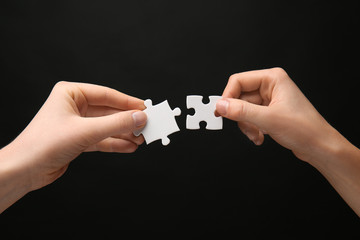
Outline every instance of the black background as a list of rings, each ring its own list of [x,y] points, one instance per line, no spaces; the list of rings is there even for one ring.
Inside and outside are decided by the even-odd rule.
[[[359,219],[320,173],[309,165],[295,158],[291,153],[267,137],[261,147],[254,146],[238,129],[234,122],[225,119],[223,131],[205,131],[203,123],[200,131],[185,130],[186,108],[186,95],[221,95],[230,75],[238,72],[279,66],[284,68],[322,115],[356,146],[360,146],[358,105],[359,97],[355,84],[359,82],[359,9],[345,1],[318,2],[314,1],[145,1],[1,1],[1,42],[0,145],[4,146],[17,136],[31,120],[46,99],[54,84],[60,80],[87,82],[108,86],[143,99],[151,98],[155,104],[167,99],[172,108],[181,107],[182,115],[176,118],[181,131],[170,135],[171,143],[164,148],[159,140],[149,145],[143,145],[133,154],[85,153],[72,162],[67,172],[53,184],[28,194],[0,215],[0,234],[11,233],[12,238],[26,237],[51,238],[60,236],[65,238],[82,237],[115,238],[159,237],[188,239],[205,237],[259,239],[270,237],[306,238],[342,236],[344,240],[359,237]]]

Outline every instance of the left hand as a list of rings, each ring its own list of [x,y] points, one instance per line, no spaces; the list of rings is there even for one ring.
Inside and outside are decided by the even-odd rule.
[[[132,134],[133,130],[143,127],[146,122],[146,114],[141,111],[145,108],[142,100],[127,95],[106,87],[96,85],[81,83],[59,82],[55,86],[47,100],[31,122],[21,134],[10,144],[2,150],[7,152],[8,159],[20,169],[25,169],[29,176],[30,184],[30,190],[34,190],[49,184],[61,176],[66,170],[70,162],[83,152],[90,151],[97,151],[127,153],[135,151],[144,140],[142,136],[136,137]]]

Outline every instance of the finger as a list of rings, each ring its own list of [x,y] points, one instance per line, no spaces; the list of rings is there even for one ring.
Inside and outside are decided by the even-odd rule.
[[[219,100],[216,105],[216,111],[222,116],[235,121],[240,122],[248,122],[253,124],[257,126],[261,129],[266,129],[268,119],[269,111],[268,107],[251,103],[238,99],[229,98],[225,98]]]
[[[119,113],[121,110],[110,107],[102,106],[97,106],[89,105],[87,108],[85,115],[85,117],[97,117],[109,115],[117,113]]]
[[[238,122],[238,125],[241,131],[253,142],[257,145],[261,145],[263,143],[264,139],[264,134],[259,129],[256,125],[246,122]]]
[[[250,71],[234,74],[230,76],[227,84],[223,92],[223,97],[232,98],[239,98],[242,92],[250,91],[254,91],[259,89],[263,78],[264,73],[263,71],[265,70],[257,70],[255,71]]]
[[[98,151],[105,152],[111,152],[126,153],[130,153],[135,151],[138,147],[138,145],[133,142],[127,140],[114,138],[107,138],[99,142],[88,147],[85,151],[86,152]]]
[[[241,94],[240,99],[245,101],[259,105],[262,105],[263,101],[262,97],[260,95],[259,91],[253,91],[251,92],[246,92]]]
[[[260,105],[262,105],[263,101],[263,100],[260,95],[258,91],[253,91],[251,92],[246,92],[241,94],[240,99],[248,102]],[[220,116],[220,115],[216,110],[215,112],[215,116]]]
[[[142,134],[138,135],[140,136],[136,136],[131,132],[127,133],[125,133],[113,136],[111,137],[115,138],[127,140],[132,142],[138,145],[140,145],[144,142],[144,138]]]
[[[85,133],[84,133],[90,140],[89,145],[93,144],[111,136],[132,132],[136,129],[143,127],[146,123],[147,117],[145,113],[141,111],[125,111],[109,115],[100,117],[86,118],[82,118],[82,128]]]
[[[273,75],[274,69],[265,69],[263,70],[258,70],[245,72],[234,74],[229,78],[227,85],[224,90],[222,96],[228,98],[239,98],[242,92],[249,92],[259,90],[260,92],[269,85],[270,82],[272,82],[274,74]]]
[[[86,99],[89,105],[102,106],[106,106],[118,109],[125,110],[131,110],[136,109],[141,110],[146,109],[144,105],[143,100],[125,94],[113,89],[106,87],[92,84],[82,83],[76,83],[76,86],[79,88]]]

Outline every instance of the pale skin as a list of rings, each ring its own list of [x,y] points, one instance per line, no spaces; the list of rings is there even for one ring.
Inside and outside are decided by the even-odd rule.
[[[60,82],[54,88],[48,99],[26,129],[11,143],[0,150],[0,213],[27,193],[52,183],[64,173],[72,160],[84,151],[125,152],[134,152],[138,145],[143,143],[144,138],[133,136],[132,131],[146,125],[146,115],[140,110],[144,109],[143,101],[119,92],[109,88],[89,84]],[[320,171],[355,212],[360,216],[360,150],[354,146],[348,141],[322,117],[302,93],[283,69],[279,68],[261,70],[239,73],[231,76],[223,93],[223,97],[216,105],[216,113],[237,122],[240,129],[252,141],[257,145],[262,145],[265,133],[281,145],[290,150],[300,159],[307,162]]]
[[[146,121],[146,114],[141,111],[145,108],[143,100],[130,96],[109,88],[90,84],[78,83],[59,82],[54,88],[46,102],[23,132],[12,142],[0,151],[0,212],[2,212],[16,201],[29,192],[50,184],[62,175],[68,167],[70,162],[83,152],[94,151],[127,153],[134,152],[144,140],[142,136],[136,137],[132,134],[132,131],[145,125]]]
[[[267,134],[282,146],[290,150],[300,159],[310,164],[320,171],[358,216],[360,216],[360,150],[353,145],[326,121],[318,112],[282,68],[273,68],[264,70],[252,71],[235,74],[231,76],[223,93],[223,99],[217,102],[216,110],[218,114],[237,122],[240,129],[247,137],[257,145],[261,145],[264,140],[264,134]]]

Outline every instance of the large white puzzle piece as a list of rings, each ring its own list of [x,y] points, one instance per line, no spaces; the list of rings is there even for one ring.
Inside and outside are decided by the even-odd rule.
[[[216,105],[217,101],[222,97],[220,96],[209,96],[210,101],[208,104],[204,104],[202,100],[203,98],[202,96],[194,95],[189,95],[186,99],[187,109],[194,108],[196,114],[192,115],[187,115],[186,124],[186,129],[200,129],[199,123],[204,120],[207,124],[205,129],[214,130],[218,130],[223,128],[223,120],[221,116],[215,116]]]
[[[147,107],[144,111],[147,115],[147,122],[145,126],[141,129],[137,130],[133,132],[135,136],[139,136],[141,133],[144,136],[146,144],[148,144],[156,140],[161,139],[163,145],[167,145],[171,142],[167,135],[169,135],[180,130],[175,120],[175,116],[180,116],[181,112],[180,108],[176,108],[172,110],[169,105],[167,100],[154,106],[152,105],[152,101],[148,98],[143,104]]]

